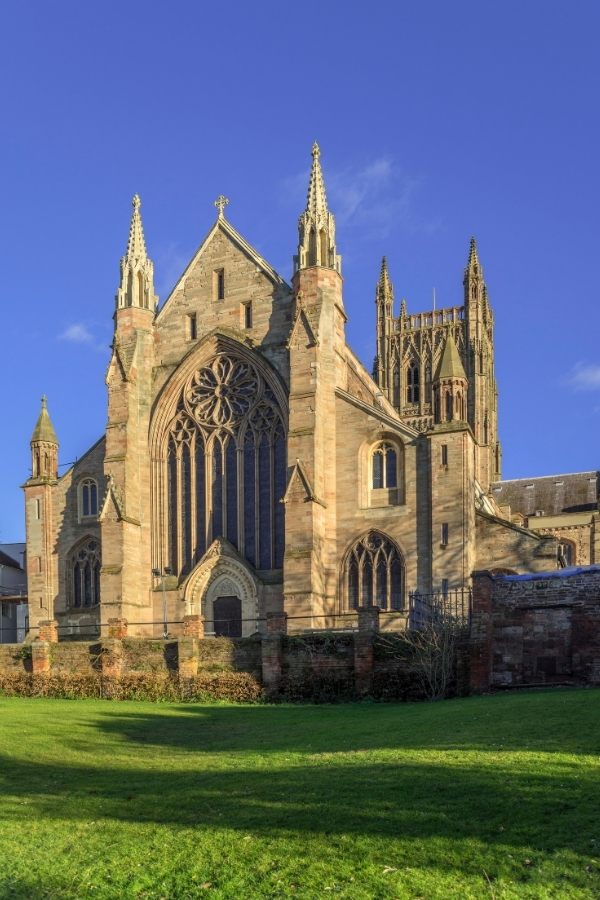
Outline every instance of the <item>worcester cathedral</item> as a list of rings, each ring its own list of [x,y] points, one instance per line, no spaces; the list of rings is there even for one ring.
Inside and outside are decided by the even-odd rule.
[[[474,569],[533,572],[600,559],[596,472],[502,482],[494,358],[494,317],[475,240],[470,242],[460,302],[450,307],[414,314],[402,300],[398,311],[385,258],[375,288],[376,357],[370,373],[347,345],[341,256],[337,250],[334,214],[328,207],[319,149],[315,143],[305,211],[300,214],[291,284],[278,274],[226,218],[226,197],[216,200],[217,219],[165,302],[159,307],[143,229],[139,197],[135,195],[126,252],[120,264],[111,359],[107,371],[108,419],[105,433],[71,468],[58,476],[58,442],[44,398],[31,443],[32,469],[25,486],[30,625],[56,618],[64,636],[84,625],[94,628],[113,618],[127,619],[131,634],[161,634],[165,618],[174,634],[185,615],[201,615],[208,633],[250,634],[263,628],[267,613],[287,612],[290,628],[325,627],[360,606],[374,605],[387,612],[405,611],[410,591],[430,594],[467,586]]]

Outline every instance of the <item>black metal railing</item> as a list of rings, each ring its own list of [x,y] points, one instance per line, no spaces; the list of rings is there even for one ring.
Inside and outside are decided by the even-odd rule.
[[[423,593],[416,590],[409,593],[408,616],[410,629],[419,629],[436,622],[450,621],[467,626],[470,622],[472,603],[472,594],[471,587],[464,587],[451,588],[444,592]]]

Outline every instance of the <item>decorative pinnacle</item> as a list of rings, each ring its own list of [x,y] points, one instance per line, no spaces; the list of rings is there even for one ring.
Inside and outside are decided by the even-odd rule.
[[[58,441],[47,409],[47,399],[45,393],[41,399],[41,408],[39,416],[37,420],[31,440],[31,442],[40,442],[52,443],[58,445]]]
[[[320,163],[320,149],[318,143],[315,141],[312,148],[312,154],[313,160],[310,177],[307,198],[307,207],[306,211],[314,215],[323,214],[327,214],[327,201],[322,171]]]
[[[380,274],[377,286],[377,299],[386,300],[393,300],[393,289],[387,265],[387,258],[383,255],[381,265]]]
[[[470,240],[470,247],[469,252],[468,267],[471,268],[475,264],[479,264],[477,244],[474,236],[472,236]]]
[[[147,254],[140,211],[141,203],[141,197],[136,192],[132,199],[132,203],[133,211],[131,220],[126,259],[132,262],[139,262],[147,259]]]
[[[222,194],[214,201],[214,205],[218,210],[218,218],[220,219],[224,218],[224,209],[230,202],[228,198]]]

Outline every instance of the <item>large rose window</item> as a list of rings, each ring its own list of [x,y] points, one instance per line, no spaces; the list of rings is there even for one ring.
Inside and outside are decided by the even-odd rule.
[[[194,374],[185,395],[186,405],[190,410],[198,423],[206,425],[230,425],[239,421],[247,412],[257,398],[260,382],[256,371],[247,363],[239,361],[227,356],[219,356],[208,366],[204,367]]]
[[[201,559],[210,543],[217,537],[225,537],[259,570],[279,569],[283,564],[284,508],[281,502],[286,482],[286,449],[283,417],[274,393],[262,374],[251,362],[220,353],[190,377],[182,391],[175,415],[168,430],[166,470],[167,527],[167,558],[174,573],[184,575]]]

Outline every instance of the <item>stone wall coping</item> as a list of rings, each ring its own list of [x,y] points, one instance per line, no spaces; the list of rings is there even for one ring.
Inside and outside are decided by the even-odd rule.
[[[588,565],[590,566],[572,567],[543,572],[514,575],[505,575],[491,576],[496,580],[511,582],[519,582],[534,581],[546,579],[564,579],[577,576],[594,575],[600,574],[600,565]]]
[[[592,565],[576,567],[570,567],[554,570],[535,573],[528,573],[512,575],[494,574],[487,570],[476,570],[472,572],[472,578],[484,576],[495,582],[524,582],[551,579],[565,579],[578,576],[596,575],[600,574],[600,565],[592,564]]]

